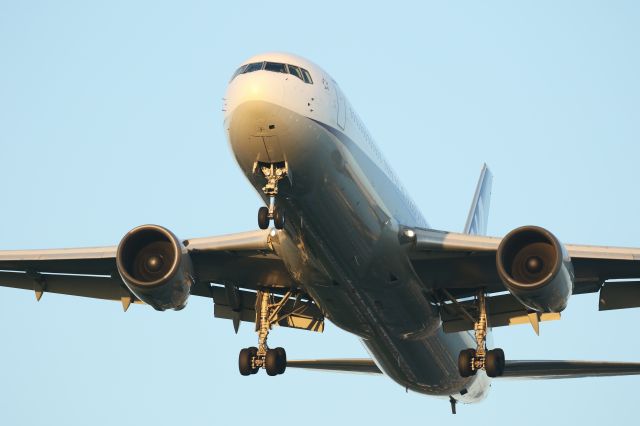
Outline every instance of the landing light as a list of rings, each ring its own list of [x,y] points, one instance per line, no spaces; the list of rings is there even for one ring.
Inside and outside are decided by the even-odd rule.
[[[411,244],[415,243],[416,239],[416,234],[414,230],[412,229],[406,228],[401,231],[401,232],[398,237],[401,244],[405,244],[409,243]]]

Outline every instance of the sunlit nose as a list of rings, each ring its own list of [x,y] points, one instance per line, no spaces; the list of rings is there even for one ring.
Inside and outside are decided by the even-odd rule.
[[[281,74],[265,71],[260,71],[241,75],[234,78],[228,86],[225,96],[223,110],[225,114],[225,120],[232,114],[236,108],[246,102],[255,101],[262,101],[279,105],[283,104],[284,96],[284,84],[286,76]]]

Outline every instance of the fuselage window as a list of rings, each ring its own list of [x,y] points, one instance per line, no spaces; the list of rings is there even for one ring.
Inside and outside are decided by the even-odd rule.
[[[306,69],[302,68],[303,78],[304,81],[309,84],[313,84],[313,81],[310,74],[309,73]]]
[[[264,63],[262,62],[255,62],[257,63],[253,63],[246,65],[246,66],[243,72],[243,73],[247,73],[257,71],[262,69]]]
[[[283,73],[287,73],[286,66],[286,65],[282,63],[266,62],[265,68],[264,69],[268,71]]]
[[[304,79],[301,71],[299,67],[292,65],[288,65],[288,67],[289,73],[295,76],[304,81]]]

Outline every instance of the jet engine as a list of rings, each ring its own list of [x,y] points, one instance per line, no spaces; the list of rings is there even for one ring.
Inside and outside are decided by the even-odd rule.
[[[512,295],[528,308],[538,312],[560,312],[564,310],[573,291],[574,275],[572,263],[565,248],[553,234],[547,230],[537,226],[526,226],[515,229],[502,239],[497,252],[497,269],[499,277]]]
[[[122,279],[130,291],[140,300],[161,311],[168,309],[180,310],[185,306],[193,283],[193,269],[191,260],[185,247],[175,235],[165,228],[155,225],[143,225],[133,229],[124,236],[117,249],[116,262],[118,271]]]

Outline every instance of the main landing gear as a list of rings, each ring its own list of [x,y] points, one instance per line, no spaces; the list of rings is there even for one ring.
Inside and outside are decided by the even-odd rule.
[[[469,377],[475,375],[478,370],[483,369],[489,377],[496,377],[500,376],[504,373],[505,363],[505,358],[504,351],[499,348],[491,350],[486,350],[487,322],[485,296],[484,291],[480,289],[477,300],[479,311],[479,316],[478,321],[474,324],[475,337],[477,345],[476,349],[467,349],[460,352],[458,360],[458,366],[459,372],[462,377]]]
[[[269,206],[260,208],[258,212],[258,224],[261,229],[267,229],[272,218],[276,229],[284,229],[285,215],[283,209],[277,206],[275,199],[278,192],[278,182],[287,175],[287,168],[286,163],[279,163],[275,164],[271,164],[264,164],[258,166],[267,183],[262,189],[265,195],[269,197]]]
[[[273,376],[283,374],[286,368],[287,362],[286,353],[284,349],[280,347],[274,349],[270,349],[267,344],[267,338],[270,330],[273,324],[278,322],[279,318],[279,312],[292,295],[289,291],[278,303],[274,303],[273,296],[267,291],[263,290],[257,292],[258,302],[256,312],[256,330],[258,333],[258,347],[250,347],[241,350],[239,356],[239,370],[241,375],[246,376],[257,373],[260,368],[264,368],[269,376]]]

